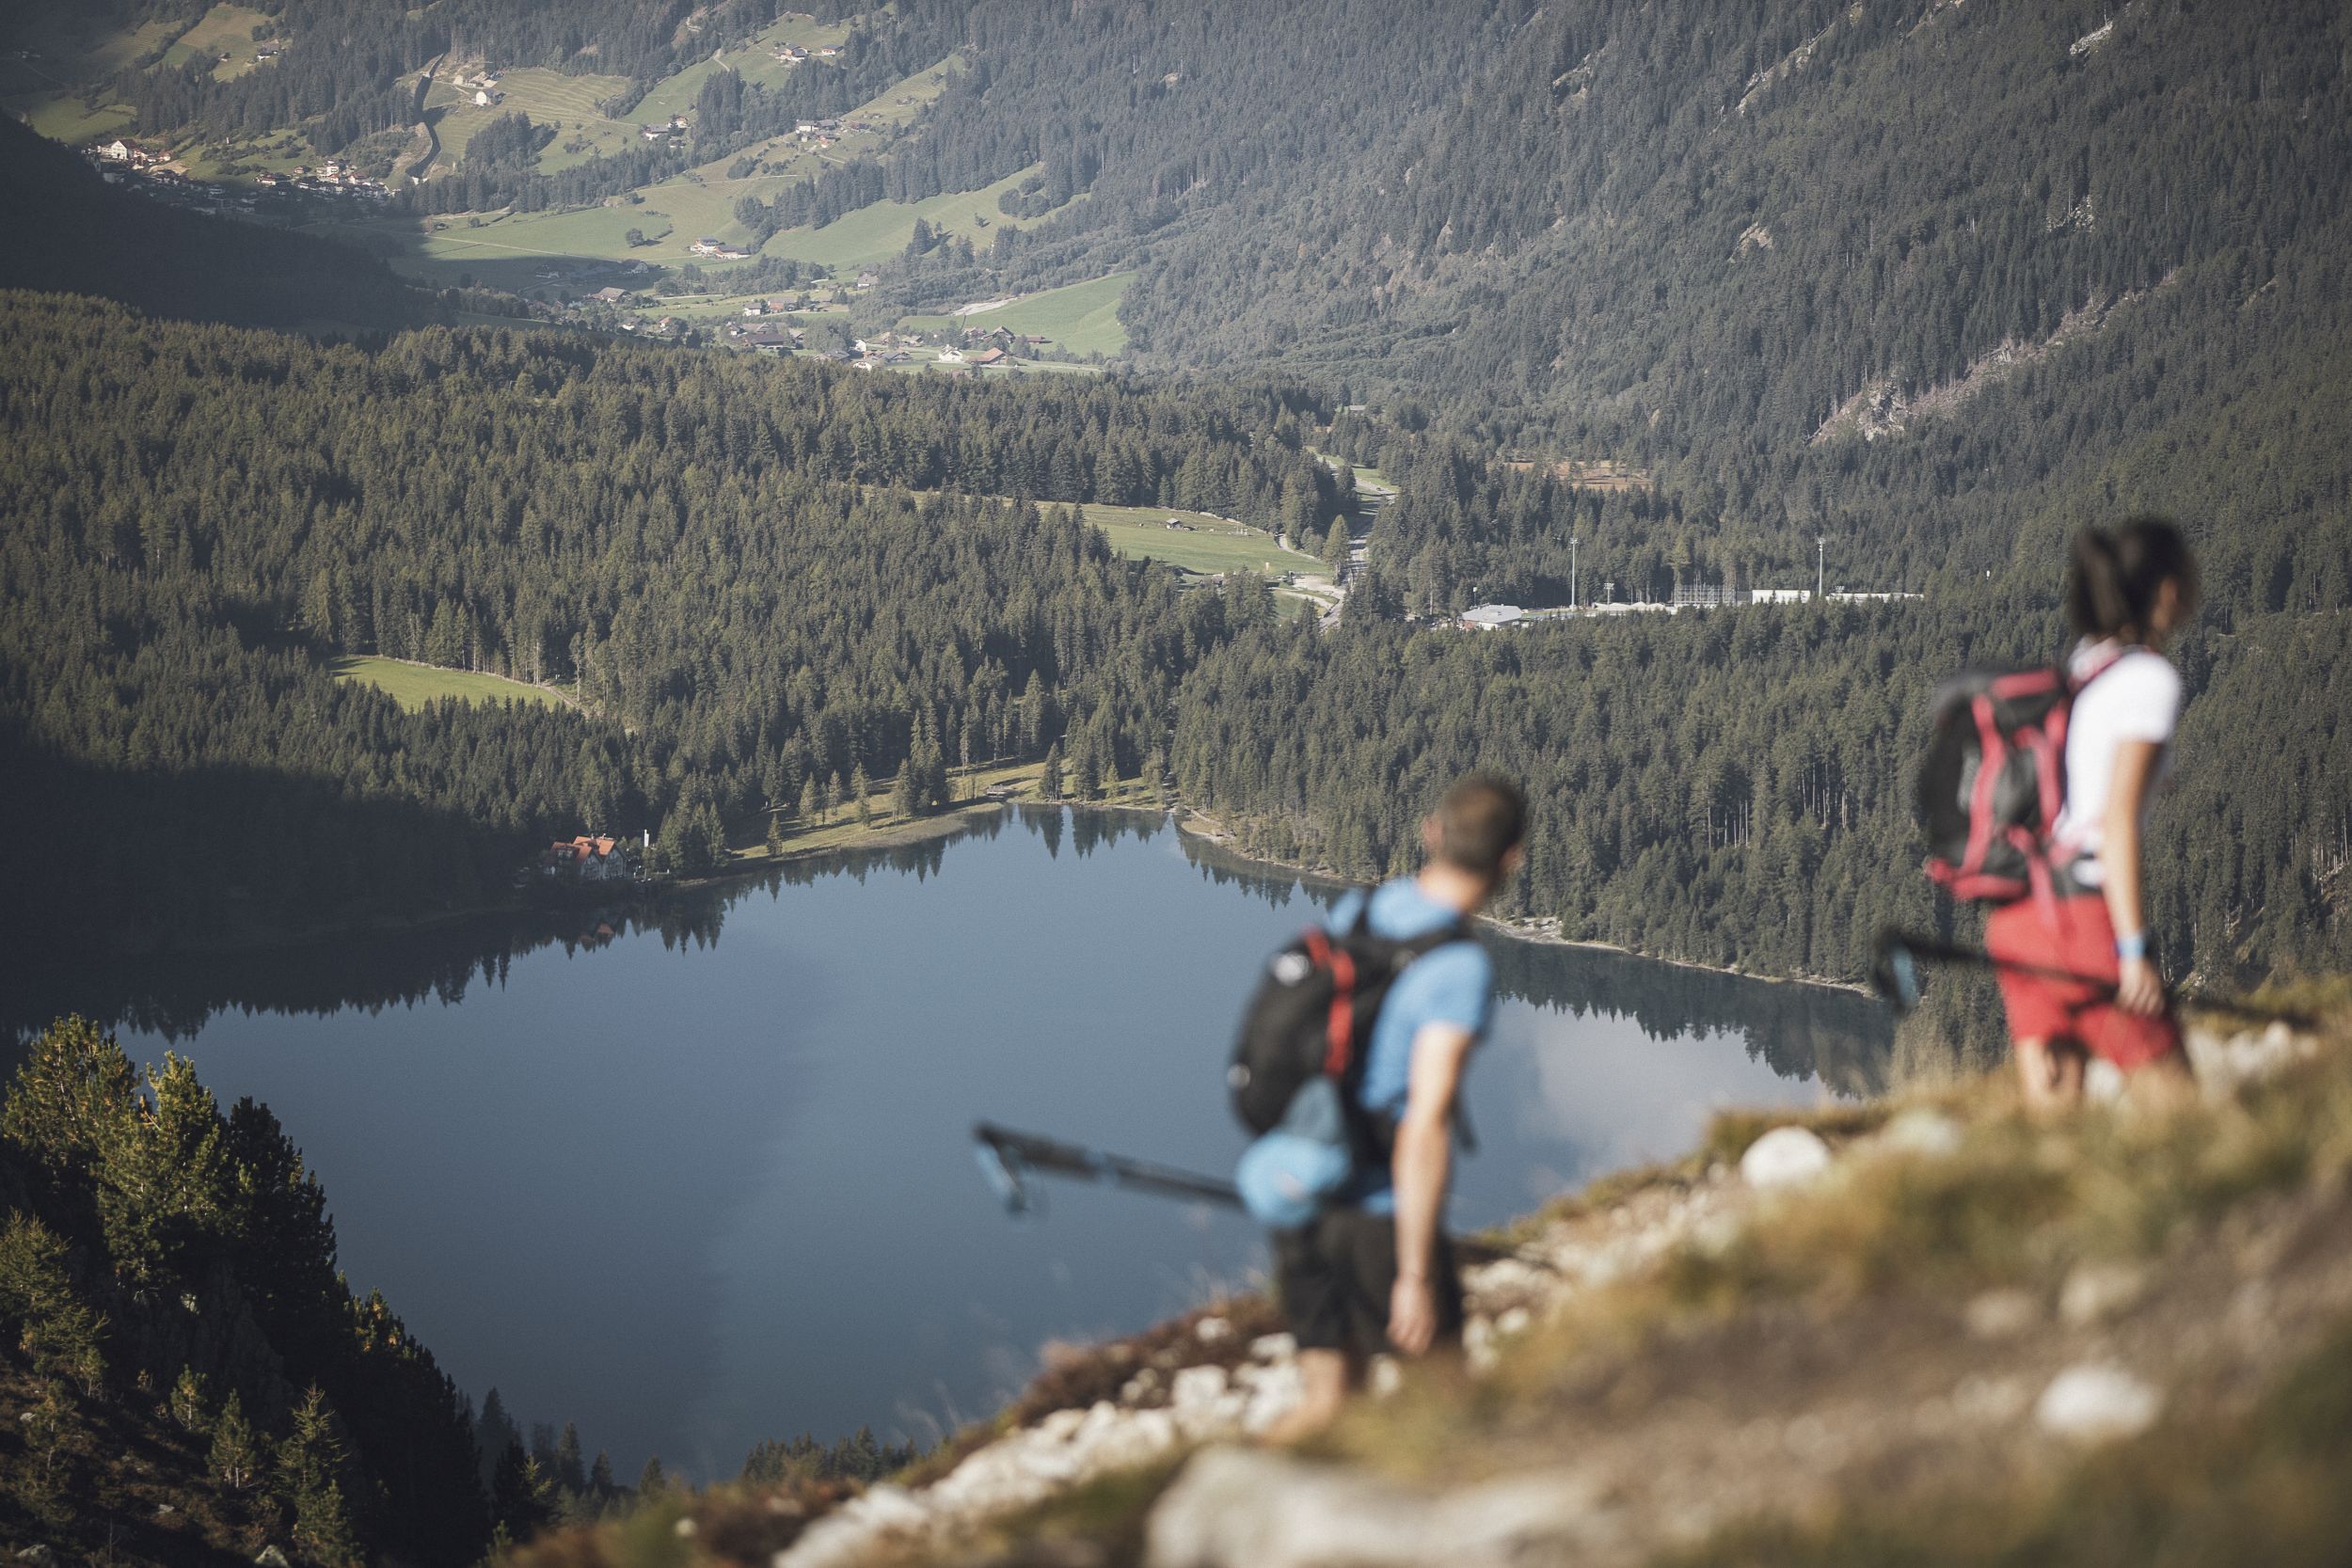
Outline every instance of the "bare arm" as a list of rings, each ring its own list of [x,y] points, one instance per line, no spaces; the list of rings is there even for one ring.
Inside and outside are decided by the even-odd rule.
[[[2156,741],[2130,740],[2120,744],[2103,825],[2103,844],[2100,858],[2105,900],[2119,942],[2144,937],[2141,853],[2143,810],[2162,748]],[[2121,961],[2117,1000],[2126,1010],[2142,1014],[2160,1012],[2164,1002],[2163,984],[2152,959]]]
[[[1405,1113],[1397,1127],[1392,1154],[1398,1275],[1392,1294],[1390,1337],[1398,1349],[1411,1354],[1422,1354],[1434,1339],[1437,1324],[1430,1275],[1451,1163],[1453,1112],[1463,1066],[1474,1039],[1470,1032],[1453,1024],[1434,1023],[1423,1026],[1414,1037]]]

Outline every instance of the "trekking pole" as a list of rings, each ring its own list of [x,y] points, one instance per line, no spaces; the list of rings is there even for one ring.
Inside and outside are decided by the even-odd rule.
[[[976,1153],[983,1174],[1010,1214],[1029,1213],[1036,1206],[1024,1179],[1032,1172],[1103,1182],[1165,1196],[1241,1208],[1240,1193],[1232,1181],[1013,1131],[984,1121],[974,1125]]]
[[[1881,932],[1874,944],[1874,959],[1870,977],[1873,990],[1899,1013],[1910,1013],[1920,1002],[1919,962],[1926,961],[1990,969],[2090,986],[2101,996],[2112,997],[2118,990],[2114,980],[2062,968],[2026,963],[1998,958],[1985,951],[1888,928]]]

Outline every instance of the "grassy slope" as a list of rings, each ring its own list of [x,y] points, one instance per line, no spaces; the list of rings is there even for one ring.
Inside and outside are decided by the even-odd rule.
[[[210,62],[215,80],[231,80],[256,68],[254,28],[269,24],[270,18],[259,10],[224,2],[215,5],[183,35],[165,58],[167,65],[178,67],[193,62]]]
[[[1072,354],[1115,356],[1123,352],[1128,344],[1125,330],[1117,316],[1117,309],[1134,274],[1123,273],[1028,295],[1009,306],[961,319],[963,325],[1003,326],[1018,334],[1045,336]]]
[[[142,58],[168,48],[176,30],[170,23],[151,22],[129,32],[87,28],[73,8],[56,8],[46,14],[11,22],[5,34],[8,48],[0,57],[0,108],[24,116],[39,134],[72,144],[100,140],[126,128],[135,116],[131,107],[111,103],[103,88],[92,87]],[[16,59],[17,49],[30,50],[32,59]]]
[[[504,71],[500,79],[501,103],[486,107],[474,104],[473,91],[438,78],[428,91],[425,107],[442,149],[435,167],[461,163],[472,136],[499,117],[516,112],[525,113],[534,123],[557,127],[556,140],[541,153],[541,166],[557,166],[624,147],[636,134],[632,126],[604,118],[596,104],[628,87],[627,78],[608,75],[568,75],[538,67]],[[592,144],[588,150],[564,153],[564,144],[584,138]]]
[[[333,670],[338,678],[363,682],[389,692],[405,709],[413,711],[439,699],[453,697],[469,703],[516,701],[553,706],[560,699],[548,689],[484,673],[448,670],[398,660],[368,657],[348,657],[336,659]]]
[[[746,194],[769,200],[785,185],[808,177],[822,162],[879,153],[888,139],[937,94],[945,63],[892,86],[844,119],[868,119],[878,129],[844,137],[840,145],[820,154],[787,137],[750,150],[767,165],[760,173],[734,180],[724,174],[732,157],[642,189],[642,201],[562,212],[437,220],[408,266],[430,275],[545,257],[575,257],[681,264],[695,261],[690,246],[701,235],[741,240],[747,236],[735,220],[735,206]],[[882,203],[821,229],[784,230],[771,238],[764,252],[834,266],[857,266],[904,248],[916,217],[985,245],[999,192],[1031,171],[977,193],[952,193],[913,204]],[[563,148],[585,120],[558,115],[559,135],[540,160],[567,157]],[[634,121],[667,118],[666,97],[640,105],[624,133],[635,136]],[[660,239],[655,245],[632,248],[625,237],[631,229]],[[512,97],[497,110],[465,109],[482,122],[520,103]],[[811,32],[787,23],[770,33]],[[790,70],[832,69],[812,61]],[[756,57],[775,66],[765,45]]]
[[[1212,574],[1248,570],[1276,577],[1289,571],[1320,571],[1317,562],[1283,549],[1274,534],[1200,513],[1178,510],[1088,504],[1083,509],[1088,521],[1102,530],[1118,554],[1133,558],[1148,557],[1188,571]],[[1169,531],[1164,525],[1172,516],[1189,525],[1183,531]]]

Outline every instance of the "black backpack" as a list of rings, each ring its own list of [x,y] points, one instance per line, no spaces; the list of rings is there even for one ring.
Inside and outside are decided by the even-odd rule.
[[[2073,705],[2083,689],[2116,661],[2111,657],[2077,681],[2061,665],[2005,673],[1966,673],[1945,683],[1934,694],[1933,734],[1915,782],[1915,816],[1928,845],[1927,874],[1959,898],[1997,903],[2014,901],[2040,887],[2062,893],[2073,892],[2068,854],[2053,840],[2065,792],[2065,746]]]
[[[1300,1088],[1319,1075],[1333,1078],[1359,1156],[1379,1157],[1392,1130],[1377,1128],[1359,1099],[1370,1037],[1381,1006],[1397,978],[1413,960],[1443,944],[1473,939],[1467,922],[1459,920],[1415,939],[1398,941],[1378,936],[1369,927],[1370,895],[1344,933],[1313,927],[1274,955],[1242,1018],[1228,1079],[1234,1113],[1254,1135],[1278,1127]]]

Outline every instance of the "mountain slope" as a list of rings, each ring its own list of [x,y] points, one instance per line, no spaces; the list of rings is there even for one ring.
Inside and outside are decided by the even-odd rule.
[[[78,157],[11,119],[0,119],[0,208],[17,216],[0,230],[0,289],[91,294],[115,299],[153,315],[283,328],[387,329],[420,325],[432,313],[427,296],[405,286],[376,259],[321,239],[183,211],[107,184]]]

